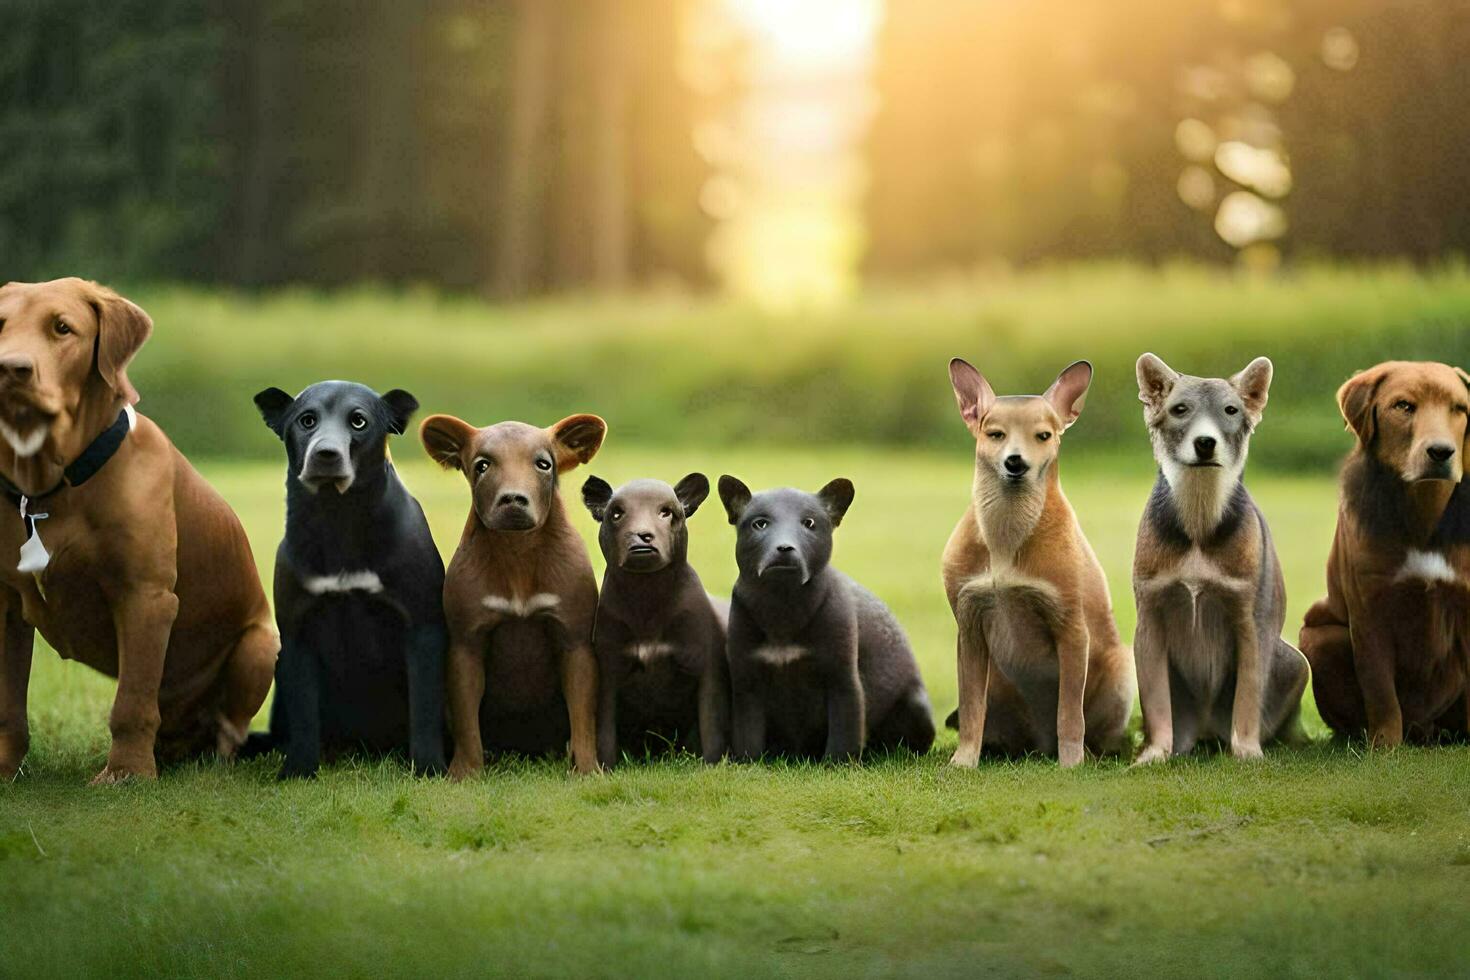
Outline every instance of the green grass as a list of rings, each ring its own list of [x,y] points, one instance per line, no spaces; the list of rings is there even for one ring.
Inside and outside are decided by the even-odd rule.
[[[277,786],[272,761],[175,769],[156,784],[94,790],[83,785],[104,759],[110,681],[39,651],[32,688],[33,749],[24,777],[0,792],[0,976],[142,975],[451,975],[704,976],[1003,975],[1358,976],[1463,974],[1470,913],[1470,751],[1405,749],[1370,756],[1330,742],[1310,706],[1306,717],[1317,744],[1252,765],[1208,757],[1135,773],[1112,761],[1064,773],[1042,759],[955,772],[945,764],[952,734],[929,756],[875,759],[860,767],[701,765],[687,757],[578,779],[558,763],[503,763],[468,785],[412,779],[391,763],[331,766],[315,784]],[[839,533],[835,561],[887,599],[910,630],[939,714],[954,704],[953,627],[939,587],[938,555],[968,493],[969,451],[960,432],[946,454],[630,448],[615,432],[591,471],[610,479],[732,471],[756,487],[788,482],[811,489],[837,474],[855,479],[858,499]],[[1127,581],[1133,535],[1151,476],[1146,450],[1101,460],[1077,444],[1068,445],[1063,481],[1108,572],[1126,636],[1134,621]],[[1289,636],[1320,587],[1335,507],[1331,478],[1262,476],[1250,482],[1278,537],[1290,595]],[[262,567],[268,570],[281,523],[281,475],[276,464],[219,464],[204,469],[244,517]],[[396,452],[445,552],[455,544],[467,504],[460,477],[429,469],[406,439]],[[692,519],[692,556],[712,590],[729,589],[734,537],[715,501]],[[594,525],[579,508],[573,519],[590,535]]]
[[[1187,374],[1229,375],[1261,353],[1273,357],[1278,373],[1256,461],[1278,469],[1327,471],[1345,449],[1333,393],[1351,372],[1394,357],[1470,364],[1470,271],[1461,265],[1430,272],[1398,267],[1311,267],[1270,279],[1243,277],[1213,268],[1102,265],[1054,269],[925,290],[871,292],[837,308],[781,315],[714,298],[564,299],[509,307],[415,291],[281,292],[257,296],[168,287],[129,289],[157,321],[156,333],[133,371],[144,405],[191,457],[273,456],[273,441],[249,402],[253,393],[272,384],[294,391],[322,378],[347,376],[379,388],[408,387],[430,411],[449,411],[477,421],[516,417],[547,424],[573,410],[594,411],[607,418],[617,439],[657,444],[847,444],[944,447],[959,430],[944,366],[952,356],[964,355],[986,372],[1000,393],[1040,392],[1072,359],[1090,358],[1098,371],[1080,438],[1094,446],[1133,451],[1142,426],[1132,366],[1142,351],[1151,349]]]

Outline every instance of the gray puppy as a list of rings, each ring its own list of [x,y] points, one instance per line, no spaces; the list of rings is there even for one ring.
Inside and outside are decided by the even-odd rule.
[[[599,525],[599,544],[607,564],[595,620],[594,647],[599,669],[598,756],[603,767],[614,766],[622,748],[639,754],[673,746],[698,747],[706,763],[719,762],[728,744],[729,692],[724,650],[728,604],[711,598],[687,558],[688,520],[707,497],[710,485],[703,474],[691,473],[673,487],[654,479],[635,480],[615,490],[605,481],[593,475],[582,485],[583,502]]]
[[[732,687],[732,756],[752,760],[767,753],[833,760],[855,760],[865,747],[882,749],[903,746],[921,754],[931,747],[935,732],[929,701],[912,651],[899,623],[881,600],[830,565],[833,532],[853,500],[854,488],[848,479],[833,480],[816,495],[792,489],[774,489],[753,495],[744,483],[728,474],[719,480],[719,492],[730,521],[737,529],[736,556],[740,574],[733,591],[727,647]]]
[[[1178,374],[1152,353],[1144,353],[1136,363],[1140,398],[1160,472],[1139,528],[1133,576],[1138,618],[1134,649],[1147,740],[1135,764],[1152,763],[1190,752],[1201,737],[1227,742],[1236,758],[1260,758],[1264,741],[1302,741],[1299,718],[1300,700],[1309,676],[1305,657],[1280,636],[1286,614],[1282,571],[1266,521],[1241,481],[1251,434],[1261,420],[1273,372],[1270,360],[1260,356],[1230,379],[1207,379]]]

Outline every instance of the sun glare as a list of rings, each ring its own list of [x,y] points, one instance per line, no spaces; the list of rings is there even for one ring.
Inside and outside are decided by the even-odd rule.
[[[860,137],[872,107],[871,70],[873,47],[884,9],[881,0],[725,0],[730,22],[749,42],[748,91],[732,122],[744,151],[736,171],[715,178],[707,207],[713,217],[718,204],[724,217],[712,244],[712,257],[731,289],[768,305],[788,308],[836,300],[855,287],[861,228],[859,213],[863,174],[858,159]]]

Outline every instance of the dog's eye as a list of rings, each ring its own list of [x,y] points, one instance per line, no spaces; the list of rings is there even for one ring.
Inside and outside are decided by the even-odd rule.
[[[1052,432],[1048,431],[1041,431],[1037,433],[1037,439],[1042,442],[1048,441],[1052,436]]]
[[[758,531],[766,529],[769,525],[769,522],[763,518],[759,518],[751,522],[752,528]]]
[[[543,457],[536,460],[536,467],[544,472],[551,470],[552,466],[551,461]]]
[[[623,516],[623,511],[619,509],[615,509],[610,512],[609,517],[612,522],[618,522]]]
[[[816,523],[814,519],[810,517],[802,519],[803,526],[809,529],[814,528]]]
[[[477,475],[485,473],[488,469],[491,463],[486,459],[482,458],[477,460],[474,465],[474,470]]]
[[[1185,403],[1179,403],[1171,407],[1170,412],[1177,417],[1181,417],[1189,412],[1189,406]]]
[[[1238,414],[1239,410],[1235,405],[1227,405],[1224,409],[1225,414],[1232,416]]]
[[[69,335],[73,332],[71,327],[62,320],[58,319],[54,326],[54,330],[57,336],[65,336]]]
[[[350,417],[349,422],[354,430],[362,430],[366,428],[368,423],[368,419],[361,411],[353,413]]]
[[[671,520],[674,516],[671,508],[667,507],[663,507],[660,511],[660,517],[666,520]]]
[[[986,433],[987,437],[993,441],[999,441],[1005,439],[1005,432],[997,430],[993,430]]]
[[[303,429],[310,430],[315,428],[317,424],[317,419],[315,415],[311,413],[304,413],[299,420],[299,424]]]
[[[1412,414],[1415,410],[1415,405],[1412,403],[1401,399],[1394,404],[1394,408],[1409,414]]]

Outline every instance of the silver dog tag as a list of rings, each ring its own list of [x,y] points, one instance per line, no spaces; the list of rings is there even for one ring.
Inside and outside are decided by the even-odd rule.
[[[49,562],[50,557],[39,536],[37,522],[47,517],[47,514],[27,514],[29,499],[22,496],[19,509],[22,520],[30,526],[30,535],[20,549],[17,570],[23,573],[35,574],[45,569]]]

